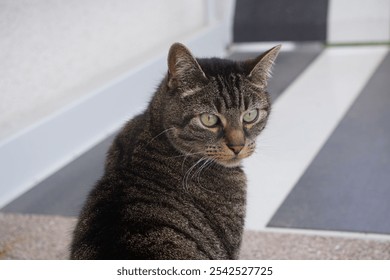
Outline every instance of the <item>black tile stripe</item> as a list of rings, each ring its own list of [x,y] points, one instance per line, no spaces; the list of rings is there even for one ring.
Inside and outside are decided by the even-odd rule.
[[[234,42],[250,42],[273,41],[326,41],[327,27],[328,0],[293,0],[237,0],[234,20],[233,39]]]

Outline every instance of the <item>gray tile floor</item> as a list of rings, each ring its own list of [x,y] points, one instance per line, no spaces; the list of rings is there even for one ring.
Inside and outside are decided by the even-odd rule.
[[[77,216],[87,195],[95,183],[103,173],[104,169],[104,165],[105,155],[114,137],[115,136],[111,136],[92,148],[60,170],[40,183],[30,190],[4,207],[1,211],[6,212],[56,215],[73,216]]]

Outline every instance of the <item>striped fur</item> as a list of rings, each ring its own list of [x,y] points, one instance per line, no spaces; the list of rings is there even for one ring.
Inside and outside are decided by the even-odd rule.
[[[145,112],[129,121],[115,139],[107,155],[105,173],[91,192],[80,215],[74,234],[71,249],[71,259],[234,259],[238,257],[245,217],[246,179],[240,164],[242,159],[252,154],[255,148],[255,140],[266,124],[270,107],[268,95],[263,89],[269,69],[264,70],[265,65],[271,65],[280,47],[273,49],[254,60],[243,62],[236,62],[220,59],[195,59],[182,44],[174,44],[171,48],[168,60],[169,72],[162,82]],[[220,122],[214,127],[205,127],[198,116],[204,113],[215,114]],[[252,109],[259,110],[259,118],[252,124],[244,124],[242,115]],[[239,153],[235,154],[228,142],[242,141]],[[265,76],[253,72],[255,68],[263,69]]]

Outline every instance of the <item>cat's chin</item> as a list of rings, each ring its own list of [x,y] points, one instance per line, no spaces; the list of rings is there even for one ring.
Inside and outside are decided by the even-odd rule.
[[[225,160],[222,161],[222,160],[217,161],[217,163],[218,163],[223,166],[228,168],[232,168],[241,166],[241,160],[243,159],[234,158],[233,159]]]

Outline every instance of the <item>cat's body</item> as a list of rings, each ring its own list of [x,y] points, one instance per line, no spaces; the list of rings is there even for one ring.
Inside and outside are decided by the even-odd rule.
[[[176,44],[171,48],[169,60],[169,73],[161,83],[147,110],[128,122],[116,138],[109,151],[106,162],[105,174],[90,194],[81,214],[75,231],[71,249],[71,258],[76,259],[234,259],[238,257],[245,217],[246,179],[239,162],[253,152],[255,138],[264,127],[269,111],[269,99],[265,91],[250,93],[261,87],[255,84],[250,85],[243,77],[252,74],[251,70],[267,57],[243,64],[215,59],[195,60],[184,46]],[[256,122],[244,122],[252,117],[248,111],[257,116]],[[278,48],[270,62],[276,58]]]

